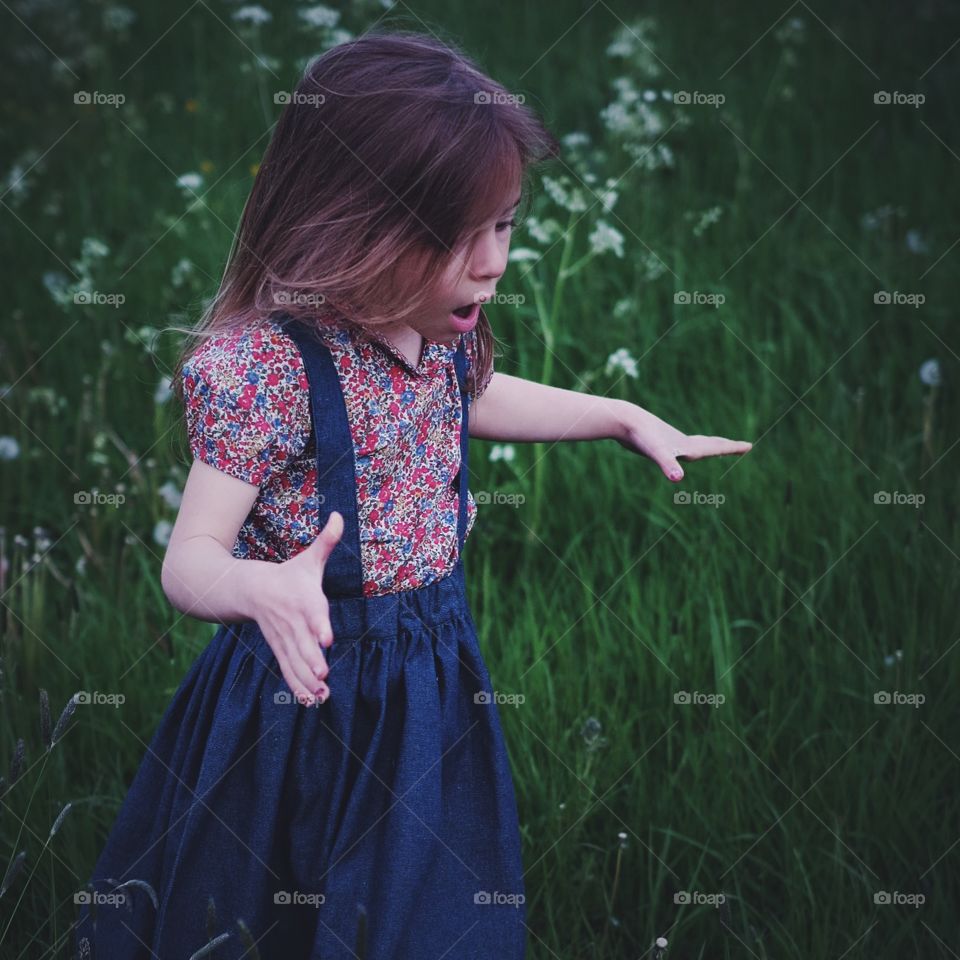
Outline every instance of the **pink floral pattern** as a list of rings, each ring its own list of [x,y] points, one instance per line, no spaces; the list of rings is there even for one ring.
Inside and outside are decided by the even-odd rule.
[[[456,563],[459,492],[454,479],[460,464],[460,397],[454,362],[455,346],[425,339],[419,365],[413,366],[382,334],[342,319],[320,330],[322,339],[330,350],[341,381],[354,448],[364,596],[416,588],[448,574]],[[317,537],[316,457],[307,376],[298,347],[284,330],[268,317],[244,330],[218,334],[205,341],[188,360],[183,371],[187,432],[192,455],[222,472],[260,487],[254,506],[238,532],[233,556],[279,562],[294,556]],[[475,521],[476,503],[468,491],[468,535]],[[475,335],[466,336],[468,367],[475,361]],[[488,387],[492,371],[478,387],[478,396]]]

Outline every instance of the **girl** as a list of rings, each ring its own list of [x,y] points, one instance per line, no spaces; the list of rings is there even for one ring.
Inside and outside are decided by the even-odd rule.
[[[492,371],[492,331],[480,305],[497,292],[529,169],[558,153],[558,143],[535,116],[456,49],[424,35],[371,33],[330,49],[309,66],[280,117],[246,206],[221,286],[176,373],[194,459],[162,568],[162,585],[173,606],[185,614],[221,625],[170,701],[83,895],[78,936],[81,955],[104,959],[217,957],[519,960],[524,955],[526,923],[520,832],[511,773],[491,685],[465,594],[462,552],[477,510],[468,488],[468,436],[509,441],[611,438],[653,459],[672,480],[682,476],[677,459],[747,452],[750,443],[683,434],[633,404],[540,385]]]

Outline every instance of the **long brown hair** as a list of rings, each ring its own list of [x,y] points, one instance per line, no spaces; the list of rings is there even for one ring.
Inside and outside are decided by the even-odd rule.
[[[533,164],[559,155],[560,145],[529,107],[492,79],[453,44],[413,31],[370,32],[333,47],[309,63],[282,111],[248,197],[218,291],[185,344],[174,371],[172,388],[182,402],[182,366],[204,338],[248,324],[279,310],[315,324],[337,315],[370,327],[416,314],[436,293],[446,267],[484,223],[501,214],[507,191],[519,181],[524,187],[520,216],[529,200],[528,171]],[[491,369],[494,339],[489,321],[481,309],[477,330],[473,391]]]

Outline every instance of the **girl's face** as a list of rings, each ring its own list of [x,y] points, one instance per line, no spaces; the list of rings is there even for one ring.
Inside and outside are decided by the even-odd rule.
[[[463,333],[473,329],[477,322],[481,304],[492,300],[499,280],[506,268],[513,223],[512,216],[520,201],[519,186],[513,196],[508,198],[500,215],[487,222],[477,234],[454,253],[446,270],[435,301],[416,322],[410,321],[408,325],[419,332],[426,339],[446,343],[454,341]]]

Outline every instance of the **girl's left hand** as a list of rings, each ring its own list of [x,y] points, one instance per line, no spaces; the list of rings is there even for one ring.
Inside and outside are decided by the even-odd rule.
[[[642,408],[636,407],[624,418],[622,434],[616,437],[619,443],[628,449],[647,457],[657,464],[668,479],[677,482],[683,479],[684,473],[677,458],[682,457],[687,460],[698,460],[706,457],[748,453],[752,448],[752,443],[715,436],[697,435],[686,435]]]

